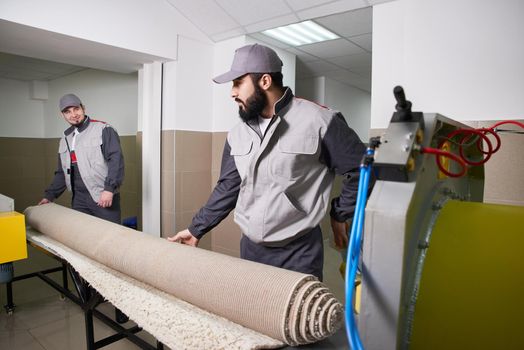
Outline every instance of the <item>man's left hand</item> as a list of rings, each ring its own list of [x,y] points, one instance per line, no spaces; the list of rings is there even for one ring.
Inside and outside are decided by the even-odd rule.
[[[97,203],[100,207],[106,208],[111,207],[112,203],[113,195],[113,193],[108,191],[103,191]]]

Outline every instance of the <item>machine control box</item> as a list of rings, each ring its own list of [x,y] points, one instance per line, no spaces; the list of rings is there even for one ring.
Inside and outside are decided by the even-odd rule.
[[[10,210],[9,212],[0,212],[0,264],[10,262],[27,258],[26,232],[25,223],[25,215]]]
[[[374,166],[376,170],[377,178],[381,180],[406,182],[412,180],[414,171],[416,166],[416,155],[414,152],[414,146],[422,141],[422,129],[419,121],[405,122],[392,122],[381,138],[381,144],[376,152]]]

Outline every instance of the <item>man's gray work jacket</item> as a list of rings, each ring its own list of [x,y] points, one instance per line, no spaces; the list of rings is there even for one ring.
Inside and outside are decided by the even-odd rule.
[[[253,242],[269,246],[281,246],[307,233],[320,223],[326,212],[335,174],[348,175],[341,196],[334,201],[331,215],[341,222],[353,216],[358,186],[358,174],[360,161],[365,151],[365,147],[340,113],[299,98],[295,98],[289,88],[275,106],[275,115],[263,136],[260,131],[257,120],[240,123],[229,132],[224,150],[220,178],[206,205],[195,216],[188,230],[198,239],[219,223],[231,210],[235,208],[235,221],[240,227],[242,232]]]
[[[116,193],[122,183],[124,175],[124,163],[118,135],[114,129],[107,123],[91,119],[87,115],[84,123],[77,128],[79,132],[75,138],[75,147],[74,151],[77,161],[76,166],[87,189],[94,201],[97,203],[103,190]],[[66,187],[71,192],[71,148],[73,143],[74,127],[70,127],[64,132],[64,136],[60,140],[58,152],[59,162],[53,183],[46,191],[46,198],[53,200],[59,196]]]

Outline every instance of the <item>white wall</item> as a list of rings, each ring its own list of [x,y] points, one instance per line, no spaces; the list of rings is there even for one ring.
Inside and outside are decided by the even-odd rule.
[[[181,36],[178,41],[179,48],[178,61],[164,63],[164,116],[162,128],[166,130],[189,130],[208,131],[212,130],[212,92],[213,84],[212,80],[213,74],[213,45],[207,42],[202,42]]]
[[[295,95],[302,98],[312,101],[321,105],[325,105],[325,77],[317,77],[297,80],[296,84],[296,88]]]
[[[40,138],[44,136],[44,102],[40,100],[35,100],[31,99],[29,82],[0,78],[0,137],[31,137]]]
[[[488,120],[521,118],[524,113],[524,53],[524,2],[520,0],[489,1],[467,0],[399,0],[373,7],[373,41],[372,128],[386,128],[394,108],[393,87],[399,84],[405,88],[407,98],[413,102],[413,111],[437,112],[456,120]]]
[[[49,99],[44,103],[45,127],[44,137],[60,137],[67,126],[58,108],[58,102],[61,96],[67,93],[74,93],[81,99],[86,108],[86,114],[95,119],[104,121],[112,125],[120,135],[136,135],[137,129],[138,108],[137,103],[138,97],[138,79],[136,73],[128,74],[122,74],[90,69],[87,69],[49,82]]]
[[[363,142],[367,142],[369,138],[369,134],[371,113],[371,95],[364,91],[341,83],[329,78],[325,78],[325,105],[330,108],[340,111],[344,116],[349,125],[359,136]]]
[[[89,69],[47,82],[48,100],[37,100],[31,99],[31,83],[15,80],[0,78],[0,137],[30,137],[43,138],[60,137],[68,126],[59,111],[58,104],[60,97],[67,93],[73,93],[79,96],[86,108],[86,113],[95,119],[103,120],[114,126],[120,135],[135,135],[137,131],[137,74],[122,74]]]
[[[118,47],[168,58],[175,59],[177,54],[176,41],[176,34],[182,34],[206,41],[210,41],[203,33],[198,30],[166,1],[162,0],[113,0],[109,1],[103,0],[80,1],[58,0],[49,1],[31,0],[1,0],[0,5],[0,18],[5,20],[71,36]]]
[[[318,77],[314,78],[297,80],[297,96],[307,99],[330,108],[341,112],[344,116],[350,127],[356,131],[362,141],[367,142],[369,137],[370,120],[371,112],[371,95],[364,91],[341,83],[332,79],[325,77]]]

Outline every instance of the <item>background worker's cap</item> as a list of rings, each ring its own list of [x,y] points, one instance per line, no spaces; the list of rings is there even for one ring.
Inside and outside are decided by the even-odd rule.
[[[231,81],[249,73],[268,73],[281,72],[283,64],[275,51],[268,47],[258,44],[254,44],[241,47],[236,50],[235,53],[230,71],[218,76],[212,80],[216,83],[225,83]]]
[[[66,94],[60,99],[59,103],[59,107],[60,111],[62,111],[67,108],[70,107],[78,107],[82,105],[81,101],[76,95],[72,94]]]

